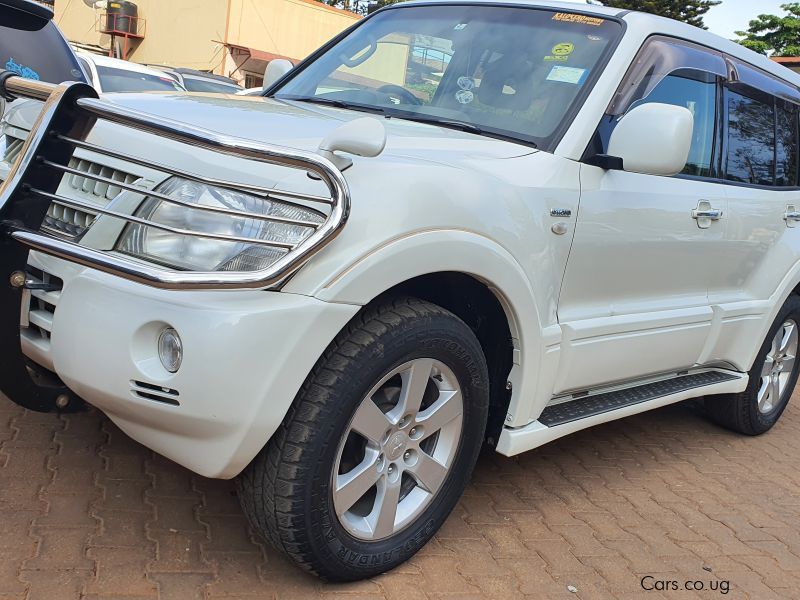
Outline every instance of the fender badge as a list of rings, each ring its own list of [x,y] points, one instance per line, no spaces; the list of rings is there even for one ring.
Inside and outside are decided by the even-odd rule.
[[[555,208],[550,210],[550,216],[560,218],[571,217],[572,212],[571,209],[561,208]]]

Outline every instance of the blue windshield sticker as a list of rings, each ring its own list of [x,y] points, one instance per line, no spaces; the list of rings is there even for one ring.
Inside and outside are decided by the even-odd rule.
[[[4,66],[6,70],[13,72],[24,78],[35,80],[40,80],[39,74],[34,70],[17,63],[14,60],[11,56]]]
[[[549,81],[563,82],[578,85],[583,84],[587,77],[589,70],[587,69],[557,65],[552,68],[546,79]]]

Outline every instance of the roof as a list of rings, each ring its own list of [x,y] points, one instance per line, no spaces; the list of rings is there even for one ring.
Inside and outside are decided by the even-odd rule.
[[[147,74],[159,77],[163,77],[164,73],[156,69],[145,66],[137,63],[86,52],[77,52],[76,54],[85,60],[93,62],[96,66],[100,66]]]
[[[651,14],[635,11],[622,10],[598,5],[566,0],[412,0],[389,6],[381,10],[393,10],[432,4],[479,5],[522,7],[553,9],[566,12],[574,12],[605,17],[614,17],[623,19],[630,29],[636,29],[648,35],[663,34],[688,40],[720,51],[746,62],[794,85],[800,87],[800,75],[764,55],[756,53],[735,42],[689,24]]]
[[[178,74],[217,81],[221,83],[229,84],[238,87],[240,87],[235,80],[225,76],[189,68],[183,67],[174,67],[166,65],[154,65],[152,64],[147,66],[161,71],[178,73]]]

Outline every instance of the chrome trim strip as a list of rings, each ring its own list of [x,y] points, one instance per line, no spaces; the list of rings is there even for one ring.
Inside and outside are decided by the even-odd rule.
[[[16,96],[45,100],[45,104],[22,151],[22,155],[0,187],[0,206],[4,205],[16,193],[51,128],[63,99],[73,110],[175,141],[236,157],[298,169],[316,175],[330,189],[331,199],[323,199],[317,196],[244,186],[224,181],[221,186],[250,192],[257,191],[271,196],[323,202],[331,207],[329,217],[307,238],[266,269],[250,272],[189,272],[172,270],[111,253],[95,250],[40,232],[33,232],[11,224],[11,237],[30,248],[79,264],[151,286],[166,289],[261,289],[276,285],[302,266],[308,259],[327,245],[342,229],[349,215],[350,197],[348,185],[340,170],[329,160],[315,153],[240,139],[121,107],[95,98],[95,92],[85,84],[69,83],[56,86],[11,76],[4,86]],[[55,201],[130,221],[155,226],[152,222],[74,201],[44,192]],[[260,243],[254,239],[220,236],[222,240]],[[109,151],[98,147],[90,148],[102,154],[113,156]],[[261,241],[265,246],[282,247],[276,243]],[[203,180],[191,174],[181,174],[191,179]],[[70,137],[62,133],[57,137],[64,141]],[[140,163],[155,169],[160,165]],[[136,161],[119,154],[122,160]],[[199,235],[194,232],[178,232],[188,235]],[[83,147],[85,141],[73,140]]]
[[[199,232],[172,227],[131,215],[129,215],[78,200],[68,198],[40,190],[36,188],[29,188],[30,192],[67,206],[73,208],[88,210],[111,217],[169,232],[174,234],[225,241],[238,242],[274,247],[286,250],[295,249],[295,245],[282,242],[264,240],[259,238],[252,238]]]
[[[244,211],[239,211],[222,207],[201,205],[177,199],[154,191],[128,184],[99,175],[86,172],[70,167],[62,165],[40,158],[40,163],[64,172],[103,183],[145,196],[155,198],[162,201],[183,206],[195,210],[219,213],[244,218],[249,218],[280,223],[300,226],[315,229],[319,227],[320,223],[290,219],[285,217],[272,216]]]

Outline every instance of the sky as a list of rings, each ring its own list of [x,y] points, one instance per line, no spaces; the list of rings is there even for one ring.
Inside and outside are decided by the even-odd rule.
[[[785,14],[780,8],[780,4],[785,4],[792,0],[722,0],[721,4],[712,8],[704,16],[704,22],[710,31],[729,39],[735,39],[734,30],[746,30],[749,22],[760,14],[772,14],[781,15]]]

